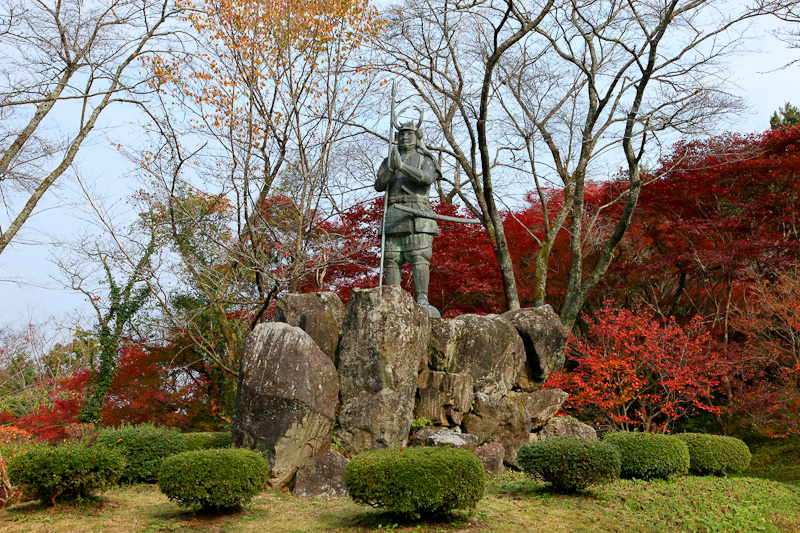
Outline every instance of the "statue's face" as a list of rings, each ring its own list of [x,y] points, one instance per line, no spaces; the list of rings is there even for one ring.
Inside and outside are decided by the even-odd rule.
[[[397,136],[397,142],[399,147],[408,149],[415,146],[416,142],[416,136],[414,131],[409,129],[398,131]]]

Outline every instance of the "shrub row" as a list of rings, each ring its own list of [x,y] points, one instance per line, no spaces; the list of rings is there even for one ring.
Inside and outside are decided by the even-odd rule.
[[[39,499],[46,504],[53,504],[60,501],[88,498],[95,492],[100,492],[117,483],[123,473],[125,461],[121,453],[103,446],[92,446],[78,442],[72,442],[54,446],[37,444],[10,459],[7,472],[12,483],[21,487],[24,493]]]
[[[625,432],[613,432],[604,436],[604,441],[616,446],[620,450],[621,458],[621,477],[629,479],[633,478],[646,480],[655,479],[668,479],[688,473],[690,460],[688,448],[684,442],[673,436],[660,434]]]
[[[232,443],[232,432],[199,432],[195,433],[183,433],[186,444],[186,451],[229,448]]]
[[[742,472],[749,466],[751,459],[751,454],[749,449],[743,441],[732,437],[693,433],[676,434],[676,436],[688,445],[690,460],[689,472],[693,474],[723,476],[729,472]]]
[[[160,428],[150,424],[124,425],[118,428],[104,428],[99,431],[96,444],[118,450],[126,460],[126,466],[121,481],[125,483],[135,483],[139,482],[150,483],[156,482],[161,464],[166,457],[186,451],[186,442],[182,434],[177,429]]]
[[[406,449],[389,449],[366,452],[353,458],[348,464],[345,475],[345,485],[353,500],[412,518],[448,512],[457,509],[470,509],[483,497],[485,485],[485,475],[482,463],[475,455],[465,450],[441,447],[413,447]]]
[[[603,441],[590,442],[572,437],[562,437],[521,446],[518,453],[518,462],[523,471],[530,476],[544,480],[557,490],[569,492],[584,490],[593,485],[612,481],[618,477],[649,480],[654,479],[668,479],[690,473],[698,475],[724,475],[728,472],[741,472],[749,465],[751,456],[746,444],[737,438],[688,433],[675,436],[646,433],[615,432],[606,435]]]
[[[266,487],[269,468],[261,454],[251,450],[230,448],[222,449],[189,451],[169,457],[162,463],[158,481],[159,489],[171,500],[186,508],[200,507],[206,509],[223,509],[237,507],[247,503]]]
[[[583,491],[592,485],[611,482],[620,477],[621,461],[620,452],[614,445],[601,441],[589,441],[575,437],[561,437],[533,443],[523,444],[518,451],[518,464],[527,475],[544,480],[557,490],[567,492]]]

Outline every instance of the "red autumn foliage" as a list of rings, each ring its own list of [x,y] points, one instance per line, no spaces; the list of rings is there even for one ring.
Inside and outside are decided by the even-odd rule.
[[[204,429],[219,426],[220,422],[214,423],[214,416],[208,412],[210,404],[204,375],[171,363],[172,352],[162,349],[147,349],[139,345],[130,344],[122,348],[117,373],[102,409],[102,425],[117,426],[124,422],[135,424],[150,422],[158,425],[187,429],[191,427]],[[10,423],[31,433],[37,440],[58,441],[68,439],[67,427],[78,422],[77,416],[82,405],[89,378],[89,371],[78,371],[66,379],[52,384],[51,402],[32,414],[17,419],[5,413],[0,414],[0,424]]]
[[[711,402],[713,393],[720,383],[720,372],[725,366],[709,333],[698,318],[682,328],[673,321],[659,321],[640,309],[634,310],[615,308],[608,305],[597,313],[596,322],[590,328],[587,337],[577,340],[572,338],[568,348],[576,366],[573,370],[554,374],[547,382],[548,386],[559,387],[571,394],[566,403],[571,411],[606,428],[629,430],[637,426],[645,431],[665,432],[677,418],[702,412],[718,412],[718,408]]]
[[[729,402],[732,413],[743,414],[759,431],[775,436],[783,436],[800,432],[800,275],[797,271],[780,273],[774,281],[759,279],[749,287],[746,303],[735,312],[733,326],[747,337],[741,348],[741,364],[749,373],[749,379],[743,380],[729,392]]]
[[[797,264],[800,245],[800,126],[769,131],[756,135],[728,134],[705,140],[680,143],[662,161],[653,174],[661,177],[643,188],[634,222],[603,285],[605,298],[614,297],[618,302],[641,300],[664,316],[700,314],[724,336],[735,334],[730,328],[730,310],[742,302],[749,284]]]

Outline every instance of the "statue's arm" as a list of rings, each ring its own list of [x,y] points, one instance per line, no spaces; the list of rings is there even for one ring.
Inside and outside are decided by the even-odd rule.
[[[383,192],[387,187],[391,178],[392,174],[391,170],[389,169],[388,158],[385,158],[381,164],[378,171],[377,178],[374,185],[375,190],[379,192]]]
[[[403,165],[399,170],[416,182],[423,185],[430,185],[440,177],[431,159],[426,155],[420,169],[409,165]]]

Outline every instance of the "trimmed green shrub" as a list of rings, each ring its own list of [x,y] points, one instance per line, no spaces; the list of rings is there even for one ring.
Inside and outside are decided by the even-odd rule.
[[[618,447],[621,454],[621,477],[647,480],[654,479],[669,479],[673,477],[687,474],[689,466],[689,452],[686,443],[676,437],[669,435],[646,433],[622,432],[613,432],[604,436],[604,440]]]
[[[209,449],[219,449],[231,447],[232,442],[232,432],[198,432],[196,433],[184,433],[183,436],[186,442],[186,451],[191,451]]]
[[[475,455],[465,450],[446,447],[413,447],[405,449],[388,449],[366,452],[353,458],[348,464],[345,475],[345,485],[353,500],[413,518],[449,512],[453,510],[473,508],[483,496],[485,487],[485,475],[482,463]]]
[[[175,429],[154,427],[151,423],[139,425],[123,425],[117,429],[111,428],[102,428],[95,443],[119,450],[127,462],[121,481],[125,483],[135,483],[139,482],[152,483],[156,481],[161,463],[166,457],[186,451],[186,443],[182,434]]]
[[[186,508],[222,509],[238,507],[247,503],[265,488],[268,480],[269,466],[260,453],[251,450],[238,448],[188,451],[166,458],[162,464],[158,479],[159,488],[169,499]]]
[[[620,476],[621,458],[618,448],[606,442],[600,441],[590,441],[575,437],[560,437],[542,441],[523,444],[519,449],[517,460],[520,467],[527,475],[544,480],[557,490],[567,492],[574,492],[584,490],[592,485],[612,482]]]
[[[125,460],[119,452],[102,446],[91,446],[78,442],[70,442],[58,446],[36,445],[24,452],[11,458],[8,465],[8,474],[12,483],[21,487],[24,493],[41,499],[43,503],[51,505],[59,501],[82,499],[107,489],[116,484],[123,472],[125,465]]]
[[[690,473],[698,475],[708,475],[723,476],[728,472],[742,472],[749,466],[751,459],[751,454],[747,445],[738,438],[696,433],[684,433],[675,435],[687,444],[690,457]]]

